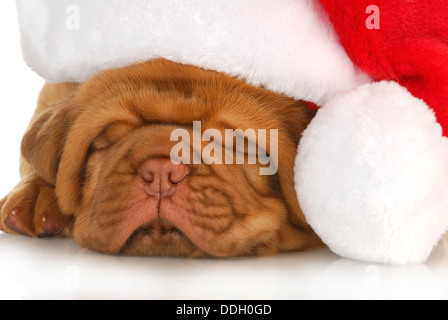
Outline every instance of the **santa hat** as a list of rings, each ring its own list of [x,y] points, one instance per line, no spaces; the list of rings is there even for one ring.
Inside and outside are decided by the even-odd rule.
[[[119,0],[17,0],[24,58],[30,67],[49,82],[84,81],[102,71],[160,57],[226,73],[291,97],[311,102],[321,107],[302,137],[296,164],[296,184],[299,200],[308,222],[331,250],[344,257],[382,263],[407,264],[424,262],[448,226],[448,143],[443,134],[448,132],[448,10],[443,0],[392,1],[376,0],[374,6],[364,0],[129,0],[124,2]]]

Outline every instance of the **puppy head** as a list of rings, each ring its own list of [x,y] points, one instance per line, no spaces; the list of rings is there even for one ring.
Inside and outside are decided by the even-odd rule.
[[[63,212],[74,216],[73,236],[82,246],[101,252],[146,255],[213,256],[225,257],[252,254],[264,254],[287,250],[303,249],[319,245],[320,241],[307,225],[298,203],[294,188],[293,171],[299,137],[313,115],[304,104],[266,90],[248,85],[241,81],[219,73],[163,60],[157,60],[125,68],[108,71],[81,85],[71,97],[36,120],[23,140],[22,149],[24,156],[48,182],[54,182],[59,203]],[[267,139],[256,141],[260,148],[269,152],[278,152],[275,175],[260,175],[260,170],[268,165],[259,162],[223,164],[188,161],[179,164],[172,162],[172,151],[179,142],[172,139],[172,133],[182,129],[191,144],[189,159],[193,161],[195,152],[201,154],[211,143],[193,139],[210,129],[224,137],[227,130],[267,130]],[[194,132],[193,123],[201,123],[201,132]],[[214,149],[209,155],[225,154],[225,150]],[[270,132],[277,132],[275,140],[270,139]],[[250,156],[246,148],[243,156],[246,161]],[[51,161],[43,161],[42,150]]]

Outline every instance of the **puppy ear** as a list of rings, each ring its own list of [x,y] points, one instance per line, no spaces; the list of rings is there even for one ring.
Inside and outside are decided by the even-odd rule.
[[[310,109],[304,101],[297,101],[287,106],[286,106],[279,112],[283,117],[282,121],[284,126],[279,130],[278,153],[279,157],[278,170],[278,174],[281,188],[284,199],[288,206],[291,222],[303,228],[310,228],[300,207],[295,187],[294,176],[295,160],[297,155],[299,142],[303,132],[311,121],[316,113]]]
[[[68,125],[70,131],[66,131],[63,142],[64,146],[62,152],[58,154],[60,161],[56,179],[56,194],[59,200],[61,209],[65,212],[75,213],[82,205],[84,170],[91,144],[111,123],[122,122],[138,126],[140,122],[139,118],[134,115],[126,104],[102,104],[97,101],[89,101],[89,98],[84,98],[84,100],[80,100],[79,114],[75,117],[71,116],[74,121]],[[83,89],[89,93],[90,86]]]
[[[52,185],[56,185],[56,178],[61,157],[67,135],[74,120],[77,116],[78,108],[68,101],[64,101],[51,106],[34,118],[22,140],[21,151],[23,158],[28,162],[38,175],[39,175],[47,182]]]

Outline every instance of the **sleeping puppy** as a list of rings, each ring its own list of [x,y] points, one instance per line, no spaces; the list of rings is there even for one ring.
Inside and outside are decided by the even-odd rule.
[[[83,247],[103,253],[116,254],[203,257],[226,257],[273,254],[281,251],[302,250],[318,246],[322,243],[306,222],[297,200],[294,186],[293,171],[299,138],[314,114],[305,104],[261,88],[255,87],[223,74],[165,60],[152,61],[105,72],[82,84],[46,84],[40,95],[36,112],[22,141],[21,182],[0,203],[0,229],[9,233],[41,238],[56,236],[72,237]],[[193,127],[194,121],[200,121],[202,133],[211,128],[225,134],[225,129],[278,129],[278,140],[271,146],[272,140],[267,138],[262,147],[268,152],[278,149],[278,162],[275,174],[261,175],[260,170],[266,163],[223,164],[172,160],[172,151],[178,142],[172,140],[172,133],[180,129],[194,136]],[[202,150],[208,145],[202,140],[196,147]],[[243,157],[250,157],[247,147]]]

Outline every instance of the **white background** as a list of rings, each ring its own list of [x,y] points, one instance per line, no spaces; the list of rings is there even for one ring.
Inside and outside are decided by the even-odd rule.
[[[121,257],[101,255],[81,249],[72,240],[60,239],[37,240],[0,233],[0,299],[214,299],[319,299],[338,298],[342,299],[383,298],[448,298],[448,256],[447,241],[443,239],[431,257],[427,264],[408,267],[395,267],[358,262],[339,258],[325,248],[305,253],[284,254],[272,257],[223,260],[203,260]],[[0,1],[0,30],[2,47],[0,53],[0,104],[0,196],[6,195],[19,180],[18,169],[19,149],[21,138],[32,115],[39,90],[44,81],[26,67],[21,56],[14,0]]]

